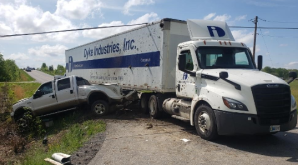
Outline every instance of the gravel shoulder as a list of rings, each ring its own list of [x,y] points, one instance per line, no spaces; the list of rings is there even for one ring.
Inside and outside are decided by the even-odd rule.
[[[298,127],[291,131],[278,133],[269,137],[247,136],[224,136],[214,142],[206,141],[197,136],[195,129],[187,123],[176,119],[169,118],[157,120],[151,119],[146,115],[138,113],[132,109],[125,111],[119,111],[118,113],[107,116],[103,119],[107,125],[105,135],[105,139],[99,137],[99,141],[102,141],[100,149],[95,156],[89,163],[89,165],[97,165],[144,164],[184,164],[238,164],[298,164]],[[187,142],[182,141],[183,138],[191,140]]]

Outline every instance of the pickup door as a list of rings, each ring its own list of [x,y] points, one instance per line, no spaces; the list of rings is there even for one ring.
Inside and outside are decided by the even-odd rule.
[[[38,115],[45,114],[55,110],[57,105],[57,101],[55,97],[55,94],[53,88],[54,85],[52,81],[50,82],[48,82],[41,85],[38,90],[44,93],[43,94],[43,95],[39,97],[35,98],[33,98],[32,103],[30,102],[27,103],[29,104],[33,104],[34,110],[34,112]]]
[[[76,98],[77,90],[73,89],[76,88],[76,83],[77,82],[73,81],[73,77],[69,77],[61,79],[60,79],[56,81],[55,85],[56,89],[56,95],[58,103],[58,107],[59,109],[63,109],[76,106],[77,104],[77,96]]]

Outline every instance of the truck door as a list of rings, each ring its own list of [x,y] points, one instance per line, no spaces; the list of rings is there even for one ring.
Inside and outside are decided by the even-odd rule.
[[[43,94],[41,97],[35,98],[33,100],[31,104],[33,104],[34,109],[36,114],[39,115],[48,113],[54,110],[56,110],[55,109],[57,105],[57,101],[55,97],[54,90],[53,91],[54,83],[52,82],[48,82],[41,85],[38,90],[44,93]]]
[[[191,76],[183,71],[177,70],[176,73],[176,92],[177,96],[189,98],[193,98],[196,92],[195,87],[196,76]],[[180,55],[186,55],[186,70],[192,71],[194,72],[196,71],[198,66],[191,53],[191,50],[187,49],[184,49],[180,51]]]
[[[59,109],[62,109],[75,106],[76,98],[74,88],[71,77],[66,78],[60,79],[56,81],[56,94],[59,107]]]

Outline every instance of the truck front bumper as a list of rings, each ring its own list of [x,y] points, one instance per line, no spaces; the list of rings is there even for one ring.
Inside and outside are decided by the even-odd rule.
[[[270,133],[270,125],[265,125],[261,125],[260,123],[260,119],[257,115],[249,114],[244,114],[227,112],[218,110],[214,110],[214,111],[216,118],[217,126],[217,130],[219,135],[227,135],[248,134],[266,134]],[[271,124],[272,125],[280,125],[280,131],[287,131],[292,129],[296,127],[297,121],[297,110],[295,110],[290,113],[289,120],[288,122],[281,124],[275,124],[277,123]]]

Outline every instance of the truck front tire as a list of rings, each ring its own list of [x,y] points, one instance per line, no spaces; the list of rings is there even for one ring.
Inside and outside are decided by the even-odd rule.
[[[91,107],[91,111],[96,115],[101,116],[106,115],[109,111],[109,106],[107,102],[102,100],[98,100],[94,102],[93,103]]]
[[[200,137],[206,140],[212,140],[216,139],[218,135],[217,132],[217,128],[215,116],[213,111],[209,106],[205,105],[200,105],[197,109],[194,116],[195,126],[196,130]]]

